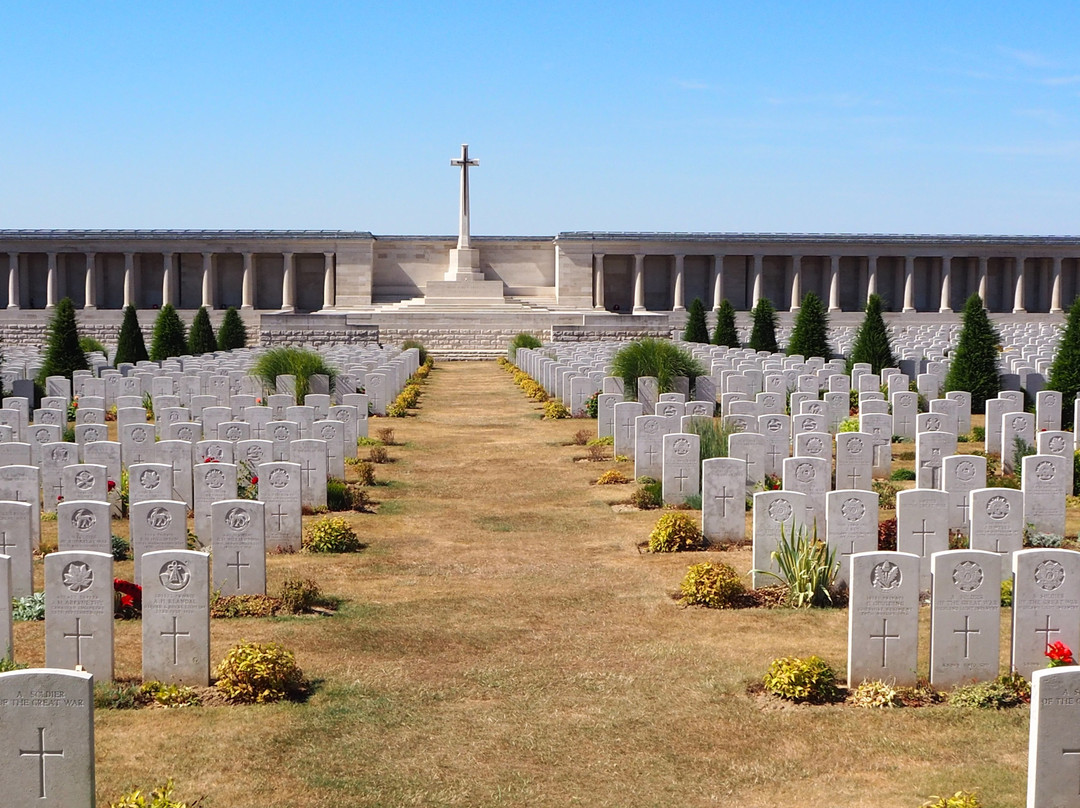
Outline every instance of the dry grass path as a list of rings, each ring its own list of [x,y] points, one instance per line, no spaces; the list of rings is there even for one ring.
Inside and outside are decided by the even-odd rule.
[[[642,557],[633,546],[651,529],[656,513],[615,514],[609,503],[627,495],[626,489],[588,485],[612,463],[575,463],[583,449],[567,445],[573,433],[596,422],[545,422],[504,371],[491,362],[439,365],[429,379],[417,418],[372,422],[396,428],[395,463],[379,468],[381,513],[353,517],[370,549],[353,557],[272,556],[271,590],[288,574],[310,576],[349,601],[336,618],[214,621],[214,660],[239,638],[283,641],[320,685],[308,704],[98,714],[99,795],[114,796],[124,787],[175,777],[184,795],[208,794],[212,806],[567,806],[768,806],[795,804],[886,808],[917,805],[928,795],[981,785],[986,807],[1022,804],[1026,750],[1026,713],[962,713],[943,708],[873,712],[840,707],[778,709],[745,692],[775,656],[819,654],[843,670],[847,616],[841,611],[714,612],[679,608],[669,596],[694,556]],[[122,674],[138,674],[137,626],[121,626],[129,644],[118,655]],[[746,551],[718,555],[747,570]]]

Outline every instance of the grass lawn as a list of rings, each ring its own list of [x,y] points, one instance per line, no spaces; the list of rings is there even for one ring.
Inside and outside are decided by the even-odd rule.
[[[846,611],[712,610],[680,607],[671,597],[690,562],[718,558],[748,571],[750,550],[664,555],[638,553],[658,515],[654,512],[615,513],[609,505],[630,495],[630,486],[590,486],[603,470],[629,464],[578,462],[586,450],[569,444],[574,433],[595,421],[547,421],[493,361],[437,365],[429,378],[417,417],[372,420],[371,427],[394,426],[398,445],[389,447],[391,463],[378,466],[380,513],[349,516],[369,549],[349,556],[274,555],[267,560],[271,594],[287,575],[309,577],[346,601],[338,616],[213,621],[212,655],[215,665],[239,639],[283,642],[317,685],[307,704],[96,712],[97,790],[102,807],[125,790],[175,779],[179,798],[204,796],[210,808],[324,808],[328,806],[758,806],[801,805],[891,808],[917,807],[930,795],[977,789],[986,808],[1016,808],[1025,796],[1028,710],[974,711],[943,706],[877,711],[841,706],[787,706],[748,692],[776,656],[819,654],[843,674],[846,657]],[[140,625],[117,622],[117,676],[136,679],[140,672]],[[43,665],[43,624],[16,624],[16,656],[21,661]],[[129,563],[117,565],[117,574],[131,577]]]

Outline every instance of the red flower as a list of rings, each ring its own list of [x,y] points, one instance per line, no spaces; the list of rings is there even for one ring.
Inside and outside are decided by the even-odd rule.
[[[134,599],[131,595],[125,594],[121,594],[121,606],[125,608],[130,608],[134,607]]]
[[[129,581],[118,578],[114,580],[114,590],[121,593],[121,605],[128,606],[141,610],[142,591],[142,587]]]
[[[205,457],[204,463],[215,463],[220,462],[215,458],[211,457],[207,457],[206,459]]]
[[[62,502],[64,498],[63,497],[62,495],[58,495],[57,498],[57,502]]]
[[[111,479],[107,481],[107,487],[108,491],[112,491],[115,489],[116,485],[115,481]]]
[[[256,484],[260,481],[259,480],[258,476],[254,475],[251,478],[251,482],[252,484]]]
[[[1049,660],[1048,667],[1071,666],[1076,664],[1070,648],[1059,640],[1055,642],[1048,644],[1045,653]]]

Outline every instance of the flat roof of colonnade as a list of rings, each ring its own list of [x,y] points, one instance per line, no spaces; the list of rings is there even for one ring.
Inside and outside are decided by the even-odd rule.
[[[558,239],[567,241],[638,242],[696,242],[705,243],[788,244],[794,243],[819,244],[961,245],[1011,246],[1016,245],[1080,245],[1080,235],[994,235],[850,233],[771,233],[727,232],[627,232],[605,231],[571,231],[559,233]]]

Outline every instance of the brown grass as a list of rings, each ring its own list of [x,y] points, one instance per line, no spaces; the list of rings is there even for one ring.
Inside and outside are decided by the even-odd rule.
[[[839,706],[782,708],[746,691],[776,656],[819,654],[843,672],[846,652],[846,612],[771,610],[717,611],[680,608],[670,597],[690,563],[718,554],[642,555],[635,549],[659,516],[656,512],[615,513],[609,505],[627,496],[624,488],[596,486],[597,464],[576,462],[572,438],[582,421],[541,421],[541,406],[526,399],[494,362],[440,365],[432,372],[418,417],[396,424],[402,446],[379,476],[390,483],[374,490],[382,504],[379,515],[347,514],[370,549],[354,556],[269,556],[270,590],[289,575],[315,579],[325,593],[347,598],[338,617],[215,620],[211,636],[215,662],[239,639],[283,642],[318,685],[308,704],[99,712],[96,719],[99,806],[126,789],[175,778],[181,798],[209,795],[208,805],[233,808],[356,806],[773,806],[786,804],[886,808],[917,806],[930,794],[978,788],[987,808],[1023,804],[1028,711],[968,712],[942,707],[877,712]],[[139,676],[139,623],[117,623],[117,674]],[[23,661],[42,663],[42,626],[19,624],[15,651]],[[744,572],[750,567],[749,547],[723,552],[722,559]],[[598,471],[631,466],[608,461]]]

